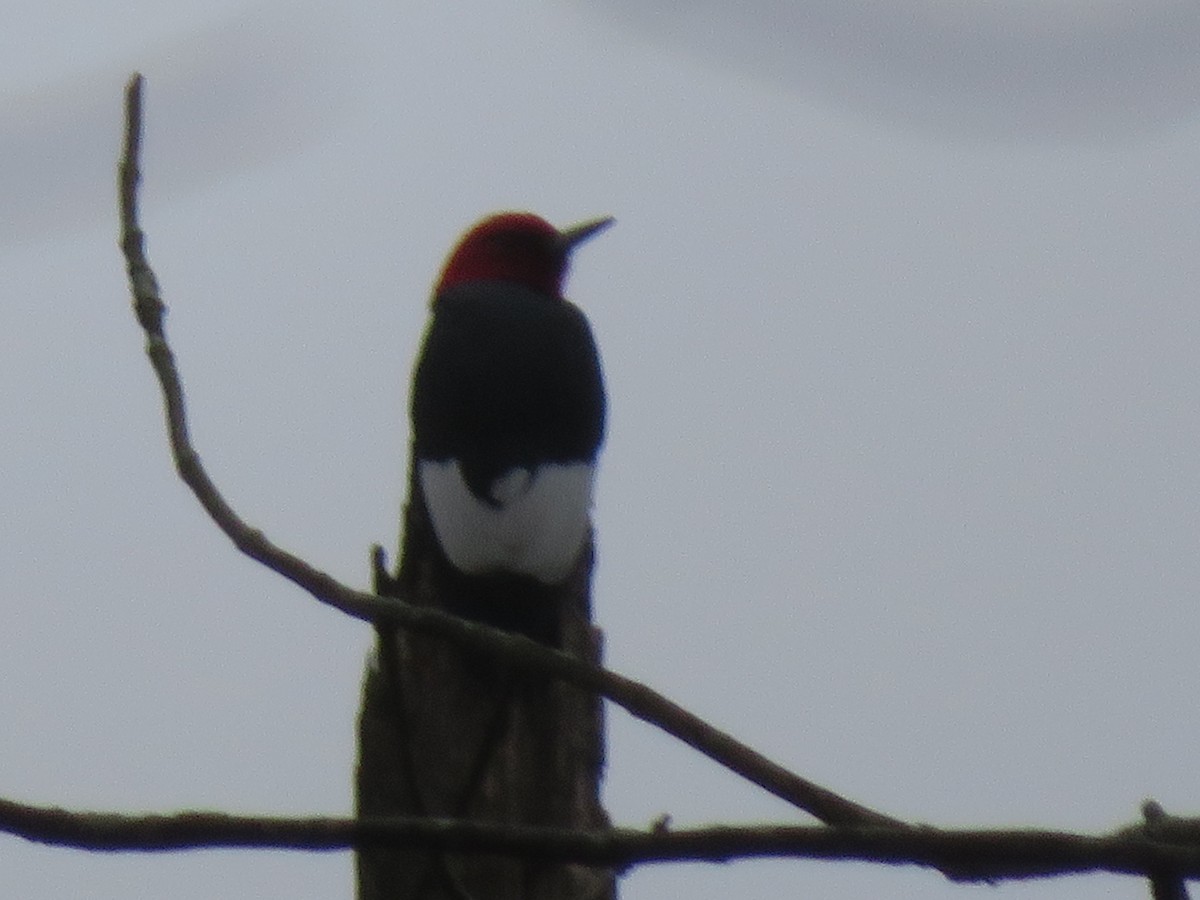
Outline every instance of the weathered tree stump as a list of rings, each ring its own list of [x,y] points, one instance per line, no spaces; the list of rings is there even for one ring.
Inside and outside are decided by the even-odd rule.
[[[604,759],[603,709],[599,699],[569,685],[521,670],[435,638],[381,627],[379,645],[366,673],[359,725],[359,759],[356,782],[357,813],[361,816],[414,815],[575,829],[601,829],[609,824],[598,796]],[[586,900],[610,900],[616,896],[612,872],[537,860],[415,850],[366,849],[357,855],[359,900]],[[376,572],[376,591],[449,611],[461,611],[463,601],[435,543],[418,488],[411,482],[401,557],[396,577]],[[554,613],[553,627],[563,651],[599,663],[601,635],[591,622],[590,583],[592,555],[590,540],[568,581],[536,598]]]

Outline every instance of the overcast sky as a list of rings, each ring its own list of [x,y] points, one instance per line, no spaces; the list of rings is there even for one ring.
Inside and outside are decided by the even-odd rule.
[[[489,210],[526,207],[562,224],[611,213],[619,225],[579,253],[568,291],[589,313],[604,355],[612,414],[599,487],[596,604],[612,668],[646,681],[809,778],[891,815],[947,826],[1031,825],[1102,832],[1130,821],[1149,795],[1180,814],[1200,812],[1198,672],[1200,317],[1200,12],[1193,2],[841,2],[674,3],[639,0],[357,4],[80,0],[9,6],[0,35],[0,414],[3,418],[0,541],[0,796],[78,808],[347,813],[359,682],[370,633],[237,555],[172,473],[158,396],[131,313],[116,238],[113,179],[123,83],[134,68],[148,76],[143,214],[202,456],[235,508],[274,539],[351,583],[366,587],[370,544],[394,548],[407,454],[407,382],[432,280],[457,233]],[[0,839],[4,894],[22,898],[243,897],[314,900],[353,895],[350,855],[240,852],[101,857]],[[807,820],[616,710],[611,713],[607,802],[621,825]],[[981,893],[922,871],[800,861],[641,869],[623,882],[624,898],[951,898]],[[1008,898],[1147,897],[1137,879],[1092,877],[996,888]]]

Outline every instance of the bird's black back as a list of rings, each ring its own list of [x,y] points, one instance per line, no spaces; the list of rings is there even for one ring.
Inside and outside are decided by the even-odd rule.
[[[534,469],[539,463],[594,461],[604,435],[605,399],[598,353],[585,317],[575,305],[508,282],[474,282],[450,288],[438,296],[413,379],[412,418],[415,458],[440,461],[457,458],[471,493],[490,502],[489,490],[495,478],[516,467]]]

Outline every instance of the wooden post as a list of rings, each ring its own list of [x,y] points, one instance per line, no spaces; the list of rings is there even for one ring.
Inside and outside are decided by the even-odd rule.
[[[356,799],[359,816],[418,815],[579,829],[600,829],[609,824],[598,796],[605,752],[602,707],[597,697],[438,640],[397,630],[381,629],[379,648],[366,673],[360,717]],[[363,850],[357,856],[358,900],[614,900],[616,883],[612,873],[587,867],[481,855],[457,855],[418,850]],[[376,572],[377,593],[401,594],[419,604],[452,610],[454,585],[446,577],[416,482],[411,479],[400,562],[396,576]],[[590,584],[592,556],[590,540],[570,578],[547,599],[558,613],[562,650],[599,663],[602,637],[591,621]]]

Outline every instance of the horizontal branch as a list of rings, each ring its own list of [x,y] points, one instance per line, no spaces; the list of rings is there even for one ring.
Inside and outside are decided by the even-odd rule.
[[[673,831],[618,829],[590,832],[494,825],[468,821],[406,817],[384,819],[249,817],[206,812],[153,815],[73,812],[0,800],[0,830],[35,842],[95,851],[172,851],[234,847],[334,851],[373,846],[437,849],[449,852],[499,854],[619,869],[669,862],[724,862],[763,858],[844,860],[927,867],[945,872],[962,881],[986,881],[1105,872],[1143,876],[1168,869],[1180,877],[1200,877],[1200,843],[1182,844],[1157,840],[1139,826],[1100,836],[1043,830],[945,830],[930,828],[759,826],[720,826]]]
[[[904,825],[900,821],[855,803],[795,774],[644,685],[561,652],[551,650],[522,637],[466,621],[430,608],[414,606],[402,600],[356,591],[269,541],[263,533],[244,522],[224,499],[203,466],[189,435],[182,384],[163,327],[164,307],[156,279],[144,252],[144,236],[138,221],[138,197],[142,78],[136,74],[126,89],[125,144],[119,168],[121,239],[137,318],[146,335],[147,352],[162,389],[172,455],[179,474],[214,521],[240,551],[307,591],[314,598],[359,619],[390,624],[449,640],[600,694],[640,719],[658,727],[732,771],[831,825]]]

